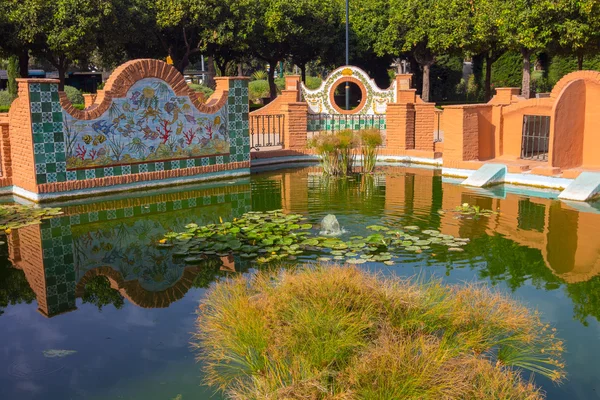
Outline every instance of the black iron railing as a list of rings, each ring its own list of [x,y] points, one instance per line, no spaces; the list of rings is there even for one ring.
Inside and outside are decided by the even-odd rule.
[[[549,140],[550,130],[550,116],[534,115],[524,115],[523,120],[522,142],[521,151],[521,159],[525,159],[541,161],[547,161],[548,159]]]
[[[271,114],[269,115],[250,115],[249,120],[249,129],[251,141],[251,149],[259,150],[265,147],[270,147],[283,146],[284,114]]]

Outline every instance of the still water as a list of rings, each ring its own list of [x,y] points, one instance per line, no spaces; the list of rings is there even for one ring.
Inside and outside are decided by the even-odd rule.
[[[363,268],[405,276],[440,277],[450,283],[483,281],[540,310],[566,341],[568,381],[559,387],[537,376],[549,399],[600,399],[600,239],[600,205],[564,204],[550,191],[528,192],[504,185],[487,190],[468,189],[440,176],[439,170],[386,166],[378,176],[345,180],[326,180],[315,166],[258,173],[240,180],[61,204],[65,216],[11,232],[0,247],[0,386],[3,400],[45,399],[133,399],[180,400],[220,398],[201,385],[202,375],[189,344],[198,302],[212,282],[232,274],[250,272],[254,266],[235,257],[218,259],[204,265],[190,266],[154,245],[168,230],[181,230],[190,222],[204,224],[230,220],[250,210],[264,211],[275,209],[304,214],[316,225],[326,214],[334,213],[349,236],[367,234],[366,226],[375,224],[396,227],[413,225],[471,239],[463,253],[404,253],[394,267],[378,263],[362,264]],[[439,210],[451,210],[464,202],[500,212],[496,215],[474,219],[456,219],[453,213],[439,214]]]

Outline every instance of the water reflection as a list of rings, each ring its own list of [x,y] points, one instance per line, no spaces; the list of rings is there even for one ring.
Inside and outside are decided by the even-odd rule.
[[[173,257],[169,249],[155,246],[157,242],[168,230],[183,230],[185,225],[191,222],[206,224],[218,222],[220,218],[230,220],[250,210],[251,205],[250,184],[218,187],[210,190],[173,192],[158,195],[67,206],[63,208],[64,216],[15,230],[8,235],[8,258],[14,269],[21,270],[36,298],[39,312],[48,317],[75,310],[77,298],[96,304],[99,308],[111,304],[118,308],[123,305],[123,298],[138,306],[146,308],[163,308],[182,298],[191,287],[205,287],[216,278],[235,270],[233,257],[216,257],[198,265],[186,265],[182,259]],[[15,277],[6,277],[13,282],[12,287],[23,279]],[[32,295],[25,293],[22,300],[28,300]],[[243,269],[243,263],[238,262],[238,267]]]

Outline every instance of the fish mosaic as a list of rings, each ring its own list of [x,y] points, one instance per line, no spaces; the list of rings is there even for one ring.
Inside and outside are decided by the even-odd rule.
[[[168,84],[158,78],[146,78],[135,83],[129,90],[126,97],[115,99],[109,109],[97,119],[85,121],[73,118],[70,114],[63,112],[64,118],[67,161],[67,168],[71,169],[128,164],[152,161],[162,161],[228,154],[230,149],[227,125],[228,121],[227,106],[212,114],[201,113],[192,103],[188,96],[176,96]]]

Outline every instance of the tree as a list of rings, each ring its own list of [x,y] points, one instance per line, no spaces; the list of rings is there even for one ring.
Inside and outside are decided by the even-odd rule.
[[[300,5],[303,11],[295,14],[292,23],[302,28],[290,39],[290,51],[292,59],[296,65],[300,68],[303,82],[306,82],[306,67],[308,63],[317,59],[330,60],[344,47],[338,45],[344,40],[344,19],[345,12],[342,1],[336,0],[301,0]]]
[[[8,62],[7,72],[8,78],[8,91],[13,99],[17,97],[18,92],[18,88],[17,84],[16,79],[19,75],[19,58],[15,56],[10,56]]]
[[[506,51],[502,44],[497,21],[500,17],[501,8],[497,0],[473,0],[470,19],[470,35],[466,36],[464,46],[466,50],[473,54],[475,58],[482,55],[485,66],[484,81],[484,100],[487,102],[492,98],[491,87],[492,64]]]
[[[436,56],[461,51],[464,44],[464,38],[468,33],[468,25],[470,9],[469,3],[461,0],[390,0],[389,13],[389,23],[384,33],[379,35],[380,41],[377,47],[378,53],[397,54],[401,51],[410,51],[423,70],[423,78],[421,95],[424,101],[430,101],[430,68],[435,62]]]
[[[559,10],[560,20],[557,26],[558,40],[559,46],[567,52],[577,55],[577,66],[579,70],[583,70],[583,61],[585,55],[598,52],[600,40],[600,2],[597,0],[561,0]]]
[[[12,4],[8,2],[0,2],[0,54],[4,56],[18,56],[18,69],[21,78],[28,78],[29,50],[29,46],[27,42],[22,40],[19,36],[19,32],[21,28],[19,24],[9,18]],[[17,6],[22,7],[22,5]]]
[[[61,91],[64,87],[64,81],[68,67],[79,60],[84,59],[95,50],[102,19],[112,12],[112,2],[101,0],[6,0],[9,10],[9,20],[21,27],[18,33],[19,38],[30,46],[33,52],[44,58],[58,70],[60,83],[59,87]]]
[[[498,30],[502,45],[510,49],[520,52],[522,59],[522,74],[521,95],[526,98],[530,98],[531,74],[531,57],[535,52],[545,49],[551,42],[555,31],[558,2],[554,0],[514,0],[509,2],[497,2],[500,12],[497,22]]]

